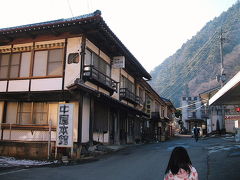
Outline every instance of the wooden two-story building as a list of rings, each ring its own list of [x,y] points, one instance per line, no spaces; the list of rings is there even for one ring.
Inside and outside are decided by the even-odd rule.
[[[50,154],[54,152],[58,119],[59,104],[69,103],[73,105],[73,154],[84,144],[91,145],[96,142],[111,144],[118,144],[133,143],[143,138],[143,129],[151,118],[151,112],[160,112],[160,107],[167,104],[147,85],[146,81],[151,79],[150,75],[110,29],[104,21],[99,10],[93,13],[72,18],[0,29],[0,104],[1,142],[0,155],[6,155],[21,156],[37,158],[45,158],[49,148],[49,140],[51,145],[51,150]],[[147,103],[156,101],[155,109],[149,109]]]

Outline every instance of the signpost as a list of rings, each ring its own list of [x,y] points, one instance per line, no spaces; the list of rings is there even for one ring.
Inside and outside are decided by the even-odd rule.
[[[59,105],[58,114],[57,134],[56,145],[56,155],[57,153],[57,147],[60,147],[73,148],[73,111],[74,105],[72,104],[68,104],[68,103],[66,104],[61,104]]]

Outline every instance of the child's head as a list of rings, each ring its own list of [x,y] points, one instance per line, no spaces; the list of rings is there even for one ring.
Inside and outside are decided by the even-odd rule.
[[[173,174],[177,174],[180,168],[183,169],[189,173],[191,171],[189,166],[193,165],[192,164],[187,152],[185,148],[183,147],[175,147],[172,152],[167,168],[165,173],[168,173],[169,171],[169,169],[172,173]]]

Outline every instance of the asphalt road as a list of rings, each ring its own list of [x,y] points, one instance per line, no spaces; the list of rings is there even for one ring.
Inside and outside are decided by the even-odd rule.
[[[210,138],[196,142],[191,138],[184,138],[176,138],[165,142],[143,145],[136,145],[112,154],[105,156],[97,161],[78,165],[55,167],[46,167],[25,169],[11,170],[3,172],[0,172],[0,180],[69,180],[144,180],[159,180],[163,179],[165,170],[172,150],[175,146],[182,146],[186,148],[189,153],[193,165],[198,171],[200,180],[240,180],[240,144],[221,138]]]

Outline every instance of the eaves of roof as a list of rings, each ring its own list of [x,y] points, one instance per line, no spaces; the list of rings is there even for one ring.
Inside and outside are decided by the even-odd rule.
[[[200,93],[199,95],[206,94],[207,92],[207,94],[211,93],[215,91],[217,91],[222,88],[219,86],[212,88]]]
[[[72,23],[77,23],[78,21],[79,25],[81,22],[85,22],[86,23],[90,20],[101,16],[101,11],[97,10],[95,12],[83,15],[65,19],[60,19],[49,21],[37,23],[30,24],[18,26],[5,28],[0,29],[0,35],[17,33],[20,32],[24,32],[44,29],[51,28],[66,26],[72,25]]]
[[[68,86],[67,88],[71,91],[82,91],[92,95],[94,97],[100,100],[101,100],[106,103],[109,102],[111,105],[112,106],[116,105],[118,108],[122,108],[129,111],[141,116],[149,118],[149,115],[142,111],[128,105],[112,97],[94,89],[86,85],[81,81],[76,81],[75,83]]]

